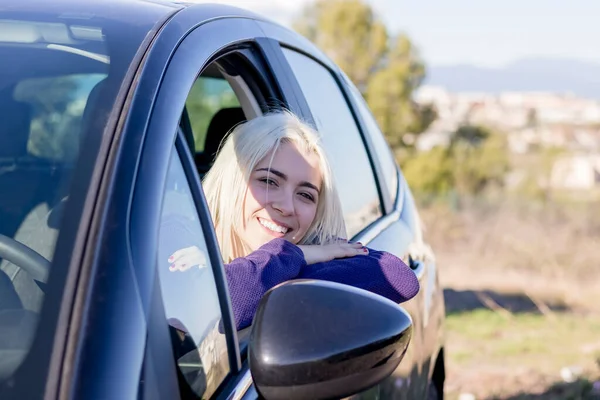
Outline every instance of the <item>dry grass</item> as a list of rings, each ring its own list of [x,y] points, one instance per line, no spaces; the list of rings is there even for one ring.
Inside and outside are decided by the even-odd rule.
[[[426,237],[436,252],[448,308],[447,364],[448,372],[447,390],[448,398],[455,398],[462,392],[474,393],[477,398],[519,399],[524,398],[591,398],[591,382],[600,378],[597,360],[600,356],[600,213],[600,204],[552,204],[543,206],[506,199],[494,201],[477,199],[462,201],[458,210],[452,210],[446,203],[420,208],[426,229]],[[580,369],[579,380],[566,384],[560,374],[561,369],[570,365]]]

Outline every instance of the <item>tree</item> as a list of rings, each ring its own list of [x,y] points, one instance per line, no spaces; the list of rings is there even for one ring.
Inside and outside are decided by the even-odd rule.
[[[383,59],[388,52],[388,33],[383,23],[377,19],[371,7],[361,0],[318,0],[305,7],[300,17],[294,25],[295,29],[314,43],[328,55],[348,76],[364,96],[369,79],[379,67]]]
[[[553,200],[552,173],[555,163],[568,152],[564,148],[551,146],[553,147],[543,147],[535,150],[527,155],[527,162],[526,166],[520,166],[524,173],[521,183],[515,187],[515,191],[521,195],[542,203],[547,204]]]
[[[299,18],[294,24],[294,28],[318,46],[341,68],[357,87],[369,105],[379,125],[392,147],[404,147],[402,136],[408,131],[417,132],[427,126],[420,118],[431,118],[430,111],[422,114],[411,98],[414,91],[421,83],[425,74],[425,68],[414,45],[407,35],[390,36],[384,24],[378,19],[370,5],[363,0],[317,0],[305,7]]]
[[[509,167],[509,162],[507,144],[505,136],[477,126],[463,126],[456,131],[452,140],[450,150],[453,161],[452,165],[453,173],[453,185],[459,194],[476,195],[480,193],[492,184],[501,186]]]
[[[399,147],[405,145],[401,138],[408,132],[418,132],[419,127],[426,129],[426,125],[419,118],[429,116],[420,113],[418,108],[412,100],[412,94],[421,83],[425,75],[425,68],[409,38],[402,34],[395,39],[384,66],[374,73],[367,88],[367,101],[382,130],[386,135],[388,140],[393,147]]]
[[[489,138],[491,132],[487,129],[483,127],[472,125],[462,125],[454,132],[451,138],[451,146],[463,143],[472,147],[478,147]]]
[[[502,186],[509,167],[509,159],[507,145],[505,136],[491,131],[483,127],[473,126],[461,126],[453,134],[448,148],[436,147],[429,151],[416,154],[404,162],[403,168],[404,174],[409,184],[417,194],[436,195],[443,195],[453,191],[460,195],[477,195],[481,193],[492,185]]]
[[[415,154],[404,162],[403,171],[404,176],[412,190],[418,195],[442,195],[451,191],[453,184],[453,166],[451,154],[446,148],[440,147],[436,147],[426,152],[420,152]]]
[[[427,130],[432,123],[436,120],[438,116],[436,107],[432,104],[422,104],[416,107],[417,117],[415,124],[411,128],[412,133],[421,133]]]

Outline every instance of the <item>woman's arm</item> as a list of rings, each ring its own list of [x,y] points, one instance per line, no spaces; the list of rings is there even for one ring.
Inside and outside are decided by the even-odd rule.
[[[397,303],[404,302],[412,298],[418,293],[420,286],[417,278],[413,271],[399,258],[387,252],[374,250],[369,248],[366,255],[347,258],[340,258],[325,262],[314,263],[303,268],[298,278],[317,279],[341,283],[364,289],[383,296]]]
[[[346,284],[367,290],[386,297],[398,303],[406,301],[415,296],[419,289],[419,284],[414,273],[398,258],[388,253],[371,249],[364,253],[354,245],[345,244],[318,246],[297,246],[283,239],[274,239],[250,254],[224,265],[236,326],[239,331],[251,324],[259,303],[265,293],[278,284],[297,278],[319,279]],[[182,271],[201,263],[193,257],[188,257],[189,247],[178,257],[179,251],[169,258],[171,271]],[[314,262],[320,259],[329,260],[324,262]],[[308,266],[307,259],[312,263]]]
[[[401,259],[389,253],[370,249],[363,255],[352,256],[339,254],[349,251],[345,245],[341,249],[333,244],[326,251],[335,253],[338,258],[307,265],[305,253],[313,246],[297,246],[282,239],[274,239],[246,257],[237,259],[225,266],[235,319],[238,330],[250,325],[262,297],[269,289],[288,280],[301,278],[308,279],[317,279],[341,283],[364,289],[383,296],[397,303],[404,302],[412,298],[418,293],[420,286],[416,275]],[[328,246],[319,246],[319,252]]]
[[[307,265],[302,251],[295,245],[283,239],[274,239],[245,257],[235,259],[224,266],[228,284],[236,326],[238,330],[242,329],[250,325],[262,297],[268,290],[281,283],[298,277],[302,269]]]
[[[362,245],[350,244],[345,241],[337,244],[325,246],[297,246],[284,239],[274,239],[259,248],[247,256],[236,259],[224,266],[228,284],[237,330],[242,329],[250,325],[261,299],[266,292],[275,286],[286,281],[299,278],[307,263],[312,263],[316,260],[329,260],[334,258],[349,257],[358,254],[363,254]]]

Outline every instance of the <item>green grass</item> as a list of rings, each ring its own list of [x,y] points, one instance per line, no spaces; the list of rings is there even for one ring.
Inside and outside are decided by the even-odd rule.
[[[571,383],[556,383],[545,389],[543,392],[535,394],[525,393],[520,393],[507,397],[491,397],[490,400],[556,400],[599,400],[598,394],[593,392],[593,383],[585,379],[581,379]]]
[[[433,203],[431,207],[420,207],[430,244],[435,251],[440,270],[441,284],[446,290],[447,321],[446,354],[446,391],[448,400],[455,400],[460,393],[472,393],[479,399],[587,399],[591,386],[600,380],[600,293],[598,289],[600,254],[597,250],[600,237],[600,220],[597,202],[559,201],[559,194],[555,192],[550,200],[537,202],[514,195],[494,197],[488,196],[461,200],[462,208],[453,209],[449,200],[446,205]],[[583,370],[578,381],[564,383],[560,369],[573,366]]]
[[[468,380],[461,385],[461,391],[468,391],[471,387],[473,392],[488,393],[484,398],[513,399],[566,399],[593,398],[580,393],[589,393],[591,382],[600,378],[598,367],[600,356],[600,315],[585,316],[563,313],[556,313],[551,317],[530,313],[506,315],[487,309],[469,312],[452,314],[447,317],[447,339],[448,369],[460,379],[468,370],[475,379],[472,385]],[[560,376],[561,367],[577,366],[584,370],[578,381],[567,384],[563,382]],[[514,382],[519,382],[517,386],[528,388],[524,393],[513,392]],[[449,400],[455,398],[457,393],[448,393]]]
[[[456,340],[451,342],[458,345],[454,348],[450,347],[450,358],[455,362],[460,364],[478,361],[484,357],[489,361],[523,365],[538,365],[542,363],[551,368],[559,368],[565,364],[585,362],[586,366],[595,362],[600,350],[600,316],[584,317],[576,315],[555,313],[553,317],[530,313],[516,314],[508,317],[490,310],[477,310],[472,312],[449,315],[447,319],[448,334]],[[586,355],[585,346],[592,348],[598,343],[598,351],[591,351]]]

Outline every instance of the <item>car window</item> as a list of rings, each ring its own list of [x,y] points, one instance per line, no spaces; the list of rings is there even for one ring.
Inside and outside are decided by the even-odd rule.
[[[203,70],[196,80],[186,100],[186,107],[182,116],[182,128],[187,137],[188,143],[193,142],[193,151],[197,169],[201,177],[210,169],[222,142],[226,136],[235,126],[251,117],[262,113],[258,100],[263,94],[250,90],[250,79],[255,80],[255,74],[251,72],[251,67],[236,54],[232,53],[214,61]],[[221,63],[226,63],[230,71],[235,68],[235,76],[227,75],[221,67]],[[185,118],[189,119],[189,124],[186,128]]]
[[[388,190],[389,198],[393,204],[396,199],[398,188],[398,175],[397,164],[393,154],[387,142],[363,97],[355,86],[351,83],[347,82],[358,109],[366,126],[367,132],[371,139],[377,159],[382,168],[384,180]]]
[[[219,111],[226,108],[237,107],[241,106],[233,90],[227,80],[221,77],[214,77],[200,76],[195,82],[190,92],[186,101],[186,105],[194,138],[196,152],[202,153],[205,148],[206,139],[210,123]]]
[[[202,229],[187,179],[177,151],[173,149],[163,201],[163,205],[158,242],[158,259],[157,266],[165,311],[172,333],[173,349],[180,375],[187,386],[184,390],[192,390],[195,395],[201,398],[210,398],[229,372],[228,353],[225,335],[220,327],[221,313],[216,285]]]
[[[378,191],[369,159],[357,125],[342,91],[331,73],[323,66],[310,58],[289,49],[284,49],[284,53],[287,58],[305,96],[315,121],[317,130],[321,133],[324,145],[331,163],[341,200],[349,236],[351,237],[382,215]]]
[[[56,245],[65,228],[77,229],[80,224],[72,219],[81,214],[82,204],[71,204],[70,200],[88,187],[94,172],[92,167],[100,147],[83,147],[86,141],[101,143],[103,129],[116,100],[118,92],[141,44],[160,15],[151,11],[134,23],[113,24],[103,17],[89,13],[82,19],[73,17],[78,11],[68,15],[62,12],[39,12],[32,9],[25,13],[14,11],[3,14],[0,42],[0,172],[0,243],[0,359],[0,386],[17,371],[24,376],[34,375],[21,362],[25,360],[36,335],[45,339],[53,335],[53,331],[45,330],[38,335],[38,321],[47,321],[52,330],[59,313],[55,303],[45,306],[45,293],[55,293],[59,299],[65,281],[51,276],[67,276],[67,264],[54,264]],[[41,357],[47,357],[45,341],[29,365],[46,365]],[[74,243],[65,243],[64,250],[75,247]],[[36,366],[36,377],[46,375]],[[10,385],[29,381],[16,379]],[[119,43],[117,51],[109,43]],[[40,312],[47,312],[47,317],[40,318]],[[76,238],[72,231],[66,238]],[[76,175],[80,180],[71,182]]]

